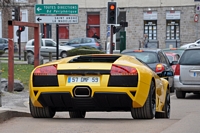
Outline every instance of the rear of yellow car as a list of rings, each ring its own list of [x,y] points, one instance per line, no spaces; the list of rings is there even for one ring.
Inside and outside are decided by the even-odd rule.
[[[64,59],[37,67],[32,73],[30,79],[30,110],[33,117],[53,117],[57,111],[69,111],[71,118],[84,118],[87,111],[134,111],[131,109],[143,107],[149,95],[149,90],[151,89],[152,79],[152,75],[151,70],[132,57],[126,56],[114,55],[107,57],[109,55],[94,55],[92,56],[80,56],[69,58]],[[152,114],[145,116],[141,116],[142,119],[144,117],[150,118],[156,114]],[[136,114],[132,115],[135,118],[140,117]]]

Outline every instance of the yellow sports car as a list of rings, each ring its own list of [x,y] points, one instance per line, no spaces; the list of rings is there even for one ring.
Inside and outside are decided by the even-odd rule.
[[[54,117],[55,113],[61,111],[69,111],[70,118],[85,118],[86,112],[97,111],[130,111],[134,119],[144,119],[163,118],[170,118],[170,93],[168,81],[164,79],[167,76],[173,76],[173,71],[164,71],[161,73],[157,74],[141,61],[132,56],[116,54],[92,54],[90,55],[81,55],[65,58],[41,65],[35,68],[32,72],[30,78],[30,100],[29,102],[31,115],[35,118],[50,118]]]

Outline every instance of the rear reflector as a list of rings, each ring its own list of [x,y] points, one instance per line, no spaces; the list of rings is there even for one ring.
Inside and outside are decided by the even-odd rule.
[[[155,72],[161,72],[165,70],[164,66],[162,64],[158,64],[157,63]]]
[[[37,68],[34,72],[34,75],[57,75],[57,65],[52,65],[50,66],[45,66]]]
[[[174,75],[180,75],[180,64],[176,64],[175,71]]]
[[[113,64],[110,72],[111,75],[137,75],[138,73],[136,69],[136,68],[131,67],[127,66],[117,65]]]

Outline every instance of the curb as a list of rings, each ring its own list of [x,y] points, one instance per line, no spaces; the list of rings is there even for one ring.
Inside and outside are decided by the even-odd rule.
[[[0,123],[6,122],[5,121],[15,117],[31,117],[31,114],[26,112],[13,111],[7,110],[2,110],[4,111],[0,111]]]

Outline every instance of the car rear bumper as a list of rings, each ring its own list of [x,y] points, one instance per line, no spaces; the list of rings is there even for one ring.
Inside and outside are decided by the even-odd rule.
[[[52,93],[41,93],[41,94],[38,99],[38,100],[42,105],[44,107],[46,106],[54,108],[57,111],[71,111],[75,110],[94,111],[116,111],[121,110],[126,111],[130,111],[132,106],[132,101],[130,97],[125,93],[104,93],[98,92],[100,93],[94,93],[94,96],[92,97],[83,98],[77,97],[71,97],[73,96],[69,93],[71,92],[64,92],[54,93],[50,92]]]
[[[29,93],[30,93],[30,97],[32,102],[35,107],[44,107],[48,106],[53,108],[58,111],[82,110],[89,111],[127,111],[134,107],[134,108],[141,107],[144,105],[148,96],[150,85],[145,83],[141,83],[138,87],[115,87],[99,86],[95,85],[87,86],[86,85],[82,86],[78,85],[71,86],[39,87],[33,87],[31,82],[30,90]],[[85,96],[85,91],[81,92],[77,92],[77,96],[74,91],[76,87],[84,87],[82,88],[88,87],[90,91],[90,92],[86,94],[88,96]],[[80,93],[84,93],[81,97]],[[81,88],[80,91],[82,91]]]
[[[192,85],[194,84],[186,85],[181,83],[179,79],[179,76],[174,76],[174,87],[176,90],[185,91],[200,91],[200,85]]]

